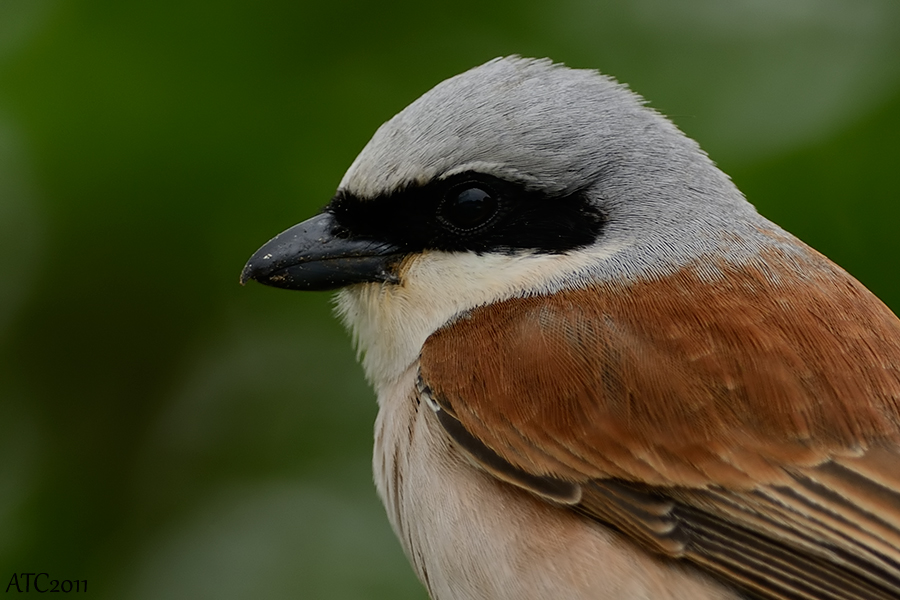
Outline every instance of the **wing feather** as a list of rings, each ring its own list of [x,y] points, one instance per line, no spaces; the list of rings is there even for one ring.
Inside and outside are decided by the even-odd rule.
[[[719,577],[764,598],[881,600],[900,597],[900,322],[880,301],[837,267],[811,251],[808,264],[779,264],[777,255],[752,268],[723,266],[720,281],[688,268],[666,279],[621,285],[600,284],[543,297],[518,298],[478,308],[430,336],[420,357],[420,394],[428,400],[445,429],[481,467],[501,479],[608,524],[653,551],[699,565]]]

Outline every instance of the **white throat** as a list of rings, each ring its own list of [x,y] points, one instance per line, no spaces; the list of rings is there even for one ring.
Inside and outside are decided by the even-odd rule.
[[[431,334],[467,310],[513,297],[547,293],[588,280],[598,264],[621,250],[626,245],[615,245],[558,255],[525,253],[515,255],[460,253],[429,251],[408,258],[401,269],[401,284],[360,284],[341,290],[336,297],[337,313],[353,335],[367,378],[379,392],[400,377],[417,358],[424,342]]]

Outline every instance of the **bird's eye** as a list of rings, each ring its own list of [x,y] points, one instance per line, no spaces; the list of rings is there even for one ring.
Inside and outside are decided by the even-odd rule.
[[[498,213],[499,205],[497,195],[484,187],[468,185],[456,187],[451,189],[438,209],[438,216],[441,221],[452,229],[465,232],[471,231],[488,223]]]

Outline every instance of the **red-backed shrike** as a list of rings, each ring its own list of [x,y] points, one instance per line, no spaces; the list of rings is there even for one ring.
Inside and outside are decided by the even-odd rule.
[[[339,289],[338,310],[358,344],[366,373],[378,395],[374,466],[377,486],[392,524],[421,580],[435,600],[710,598],[900,599],[900,320],[847,272],[760,215],[696,145],[626,88],[595,72],[570,69],[547,61],[507,58],[493,61],[439,84],[381,127],[351,166],[324,212],[278,235],[250,259],[241,278],[288,289]]]

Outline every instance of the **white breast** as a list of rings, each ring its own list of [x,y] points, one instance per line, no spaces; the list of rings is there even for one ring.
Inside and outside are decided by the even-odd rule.
[[[496,480],[473,466],[442,430],[430,408],[417,402],[414,391],[415,365],[394,384],[381,390],[376,430],[374,464],[376,485],[395,531],[419,577],[434,600],[547,600],[676,599],[693,600],[738,598],[699,572],[652,557],[603,527],[564,508],[551,505],[525,492]]]

